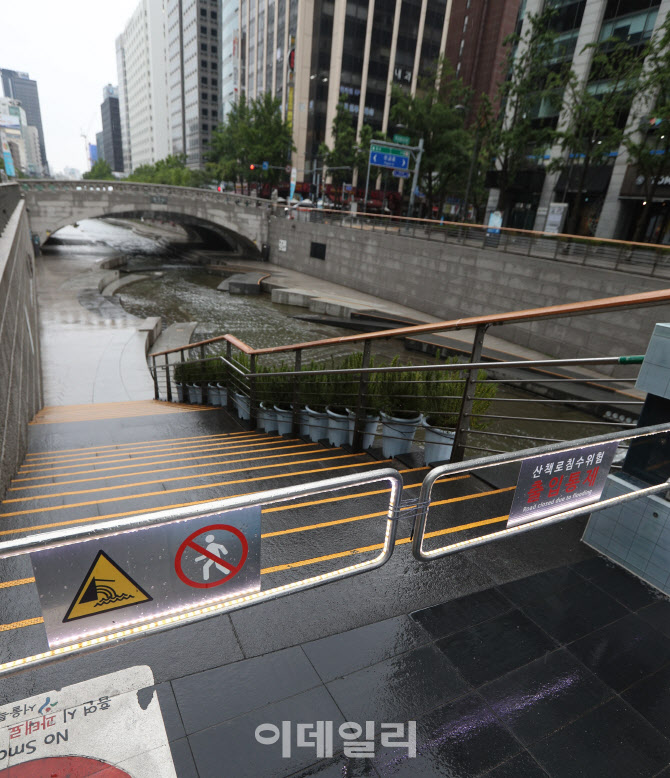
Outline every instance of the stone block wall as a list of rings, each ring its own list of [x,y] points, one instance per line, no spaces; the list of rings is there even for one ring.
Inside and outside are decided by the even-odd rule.
[[[7,485],[22,462],[27,449],[28,423],[42,406],[41,370],[34,256],[25,203],[22,199],[15,208],[0,236],[0,496],[4,495]]]
[[[364,230],[343,228],[337,225],[277,218],[270,221],[270,261],[416,309],[444,320],[534,308],[660,289],[667,285],[661,280],[595,267],[586,267],[562,261],[510,254],[491,248],[474,248]],[[550,321],[491,327],[487,332],[517,344],[557,358],[565,358],[644,354],[656,321],[670,321],[670,304],[650,308],[556,319]],[[311,257],[312,242],[326,244],[325,259]]]

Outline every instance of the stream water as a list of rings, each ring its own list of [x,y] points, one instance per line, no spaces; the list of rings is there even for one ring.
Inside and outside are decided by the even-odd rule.
[[[216,289],[225,276],[186,264],[174,249],[167,249],[152,239],[136,234],[129,229],[103,221],[88,220],[59,231],[56,237],[63,242],[49,250],[65,257],[84,254],[103,257],[111,253],[123,255],[127,262],[122,271],[147,274],[151,277],[124,287],[115,296],[125,311],[138,317],[161,316],[164,328],[175,322],[198,321],[194,339],[201,340],[229,332],[255,348],[318,340],[352,334],[351,330],[295,319],[294,315],[307,313],[304,308],[273,304],[268,295],[249,296],[229,294]],[[490,435],[476,436],[476,445],[495,450],[511,450],[540,444],[540,438],[567,439],[613,431],[614,427],[592,425],[595,419],[579,410],[560,404],[538,402],[536,396],[512,386],[500,385],[497,398],[523,400],[519,402],[496,402],[489,412],[513,418],[493,421],[488,430],[521,436],[521,440]],[[421,359],[416,353],[409,354],[400,341],[386,341],[375,346],[375,354],[388,360],[398,353],[402,359]],[[341,356],[352,350],[340,345],[334,352],[332,348],[310,352],[310,358],[331,355]],[[526,421],[527,417],[553,421]],[[580,422],[568,425],[565,421]]]

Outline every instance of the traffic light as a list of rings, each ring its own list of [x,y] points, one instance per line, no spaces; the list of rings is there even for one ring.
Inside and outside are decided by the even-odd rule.
[[[255,169],[255,164],[250,164],[249,167],[250,171],[256,170]]]

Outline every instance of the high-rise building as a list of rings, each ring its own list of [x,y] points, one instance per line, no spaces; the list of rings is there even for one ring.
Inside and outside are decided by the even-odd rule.
[[[166,71],[166,29],[167,25],[166,0],[141,0],[121,35],[116,40],[119,104],[124,161],[123,169],[129,173],[142,164],[152,164],[167,157],[171,152]]]
[[[219,0],[166,0],[167,12],[167,30],[168,78],[171,143],[173,154],[185,154],[187,166],[200,169],[206,161],[205,156],[212,134],[220,119],[221,89],[219,74],[220,53]]]
[[[238,97],[239,79],[239,60],[238,56],[240,33],[239,0],[221,0],[221,43],[220,48],[221,116],[222,120]]]
[[[641,239],[670,243],[670,186],[663,181],[656,187],[655,195],[649,203],[637,169],[630,165],[626,146],[604,150],[599,159],[584,170],[579,154],[573,154],[562,172],[552,172],[539,164],[532,178],[535,186],[519,186],[512,211],[510,226],[529,226],[544,230],[552,203],[566,204],[568,217],[572,214],[579,196],[579,223],[574,226],[575,232],[606,238],[631,239],[643,207],[650,211],[646,235]],[[557,31],[566,62],[570,63],[577,82],[605,94],[613,87],[592,69],[596,43],[607,47],[612,39],[629,44],[631,50],[642,56],[645,45],[664,22],[670,12],[670,0],[525,0],[523,25],[529,24],[529,14],[538,14],[550,3],[557,11],[551,23]],[[655,98],[650,95],[630,95],[629,110],[620,116],[621,127],[628,132],[639,133],[642,114],[654,110]],[[537,120],[560,129],[568,127],[571,107],[565,98],[562,103],[546,102],[538,106]],[[567,155],[558,145],[546,152],[545,161]],[[668,117],[662,117],[659,135],[667,131]],[[495,202],[497,193],[493,192],[488,204]],[[583,187],[578,188],[583,169]]]
[[[415,93],[423,78],[436,73],[439,57],[449,57],[466,82],[478,90],[493,94],[501,61],[504,33],[513,31],[520,0],[502,0],[484,3],[467,0],[277,0],[239,0],[239,91],[251,99],[268,90],[280,100],[284,117],[291,123],[296,151],[292,158],[301,178],[306,168],[310,169],[322,142],[332,145],[332,127],[340,97],[353,116],[359,133],[364,123],[379,131],[394,130],[389,126],[392,88],[395,84]]]
[[[29,77],[28,73],[5,69],[0,69],[4,93],[5,97],[14,99],[19,101],[25,112],[28,125],[37,128],[39,138],[40,160],[39,158],[40,175],[48,175],[48,166],[44,138],[37,82]]]
[[[96,144],[98,151],[98,160],[105,160],[104,154],[103,133],[99,131],[96,135]]]
[[[103,102],[101,106],[102,128],[102,144],[98,143],[98,158],[106,160],[114,172],[123,172],[123,156],[121,126],[118,92],[118,88],[109,84],[103,88]]]
[[[39,134],[37,128],[28,124],[26,113],[19,100],[4,97],[0,99],[0,140],[7,142],[15,168],[28,176],[37,177],[44,175],[39,144]]]

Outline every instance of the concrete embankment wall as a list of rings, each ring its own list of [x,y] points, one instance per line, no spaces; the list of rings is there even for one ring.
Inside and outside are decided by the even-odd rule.
[[[34,254],[31,241],[25,202],[20,200],[0,237],[0,496],[4,495],[7,486],[23,460],[27,449],[28,423],[42,406],[41,371]]]
[[[444,320],[533,308],[660,289],[670,285],[666,282],[622,272],[505,253],[494,249],[479,249],[330,225],[281,219],[270,220],[270,261],[413,308]],[[644,354],[655,323],[670,321],[670,305],[651,308],[551,320],[546,322],[491,327],[487,332],[522,346],[559,358]],[[325,248],[325,260],[312,257],[323,253]],[[285,241],[285,251],[279,250],[280,241]]]

